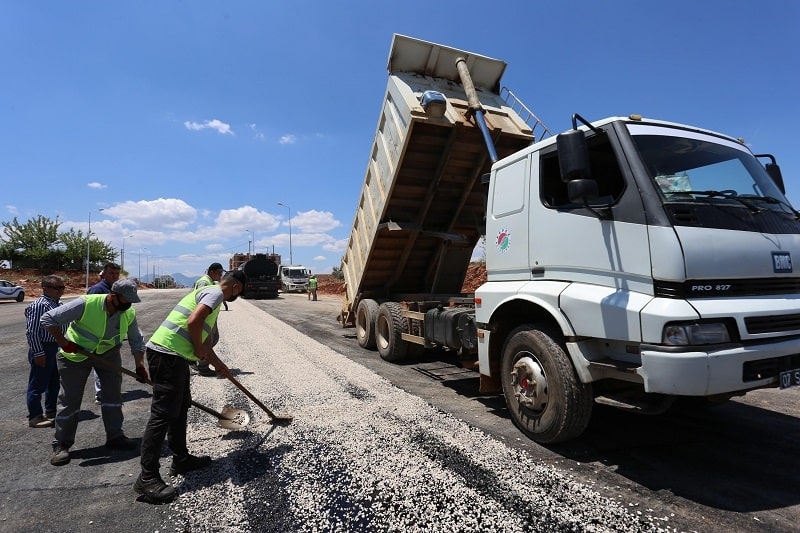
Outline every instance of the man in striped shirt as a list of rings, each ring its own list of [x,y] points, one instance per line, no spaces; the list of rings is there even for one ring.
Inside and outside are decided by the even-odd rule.
[[[53,427],[56,413],[57,401],[60,385],[56,357],[58,345],[54,337],[40,323],[40,318],[44,313],[61,305],[59,300],[65,289],[64,279],[55,275],[43,276],[41,283],[43,295],[27,306],[24,312],[26,319],[26,335],[29,347],[28,358],[30,365],[30,372],[26,396],[29,426],[33,428]],[[66,330],[66,326],[62,326],[62,335]],[[42,396],[44,396],[44,411],[42,407]]]

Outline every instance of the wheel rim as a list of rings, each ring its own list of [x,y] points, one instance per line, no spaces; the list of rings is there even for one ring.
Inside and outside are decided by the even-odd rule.
[[[543,411],[546,407],[548,402],[548,390],[546,376],[542,367],[533,355],[528,352],[523,352],[522,356],[518,358],[511,372],[512,383],[514,391],[514,395],[521,407],[534,411],[539,412]]]
[[[390,325],[386,321],[380,314],[376,320],[376,331],[375,335],[376,343],[381,350],[386,350],[389,346],[389,339],[388,341]]]

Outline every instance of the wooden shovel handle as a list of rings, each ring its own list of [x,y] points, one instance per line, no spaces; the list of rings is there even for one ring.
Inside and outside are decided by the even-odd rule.
[[[232,376],[229,375],[228,378],[233,384],[243,392],[255,403],[263,410],[267,413],[270,418],[274,420],[279,419],[284,419],[287,417],[279,417],[274,414],[270,409],[259,400],[247,389],[237,380]]]

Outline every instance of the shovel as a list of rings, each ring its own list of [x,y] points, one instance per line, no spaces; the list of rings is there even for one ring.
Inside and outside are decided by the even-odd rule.
[[[249,416],[247,412],[233,407],[229,405],[224,406],[221,413],[192,400],[191,405],[217,418],[219,426],[226,429],[233,430],[243,429],[249,422]],[[118,373],[125,374],[136,379],[141,382],[141,378],[138,374],[123,367],[118,367],[106,360],[82,349],[78,349],[78,353],[87,357],[94,362]],[[153,387],[152,381],[148,378],[147,383]]]
[[[232,376],[229,375],[227,378],[251,399],[255,403],[263,410],[266,412],[273,422],[280,423],[290,423],[294,418],[290,415],[277,415],[275,414],[259,400],[237,380]]]

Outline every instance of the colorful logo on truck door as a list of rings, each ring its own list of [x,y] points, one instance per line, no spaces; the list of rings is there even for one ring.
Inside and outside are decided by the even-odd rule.
[[[497,249],[500,254],[504,254],[508,252],[510,248],[510,231],[504,228],[500,230],[497,236],[496,241],[496,245]]]

